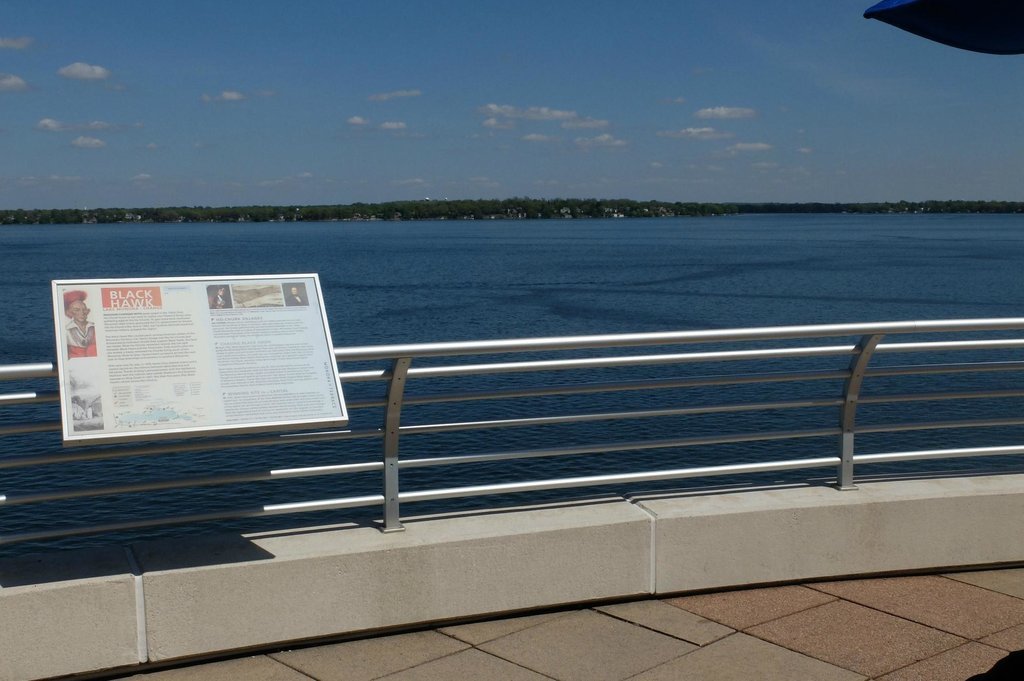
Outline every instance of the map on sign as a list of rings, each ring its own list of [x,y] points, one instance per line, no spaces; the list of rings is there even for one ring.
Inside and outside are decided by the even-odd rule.
[[[348,421],[318,278],[315,274],[155,279],[61,280],[52,282],[64,444],[87,443],[234,432],[284,430],[343,425]]]

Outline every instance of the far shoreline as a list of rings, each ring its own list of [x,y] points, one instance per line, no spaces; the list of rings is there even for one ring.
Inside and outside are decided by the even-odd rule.
[[[623,199],[513,199],[430,200],[323,205],[121,208],[81,209],[32,209],[0,210],[0,226],[27,225],[152,223],[156,224],[258,222],[362,222],[385,221],[489,220],[603,219],[626,218],[701,217],[766,214],[1024,214],[1024,202],[954,200],[842,203],[717,203],[642,201]]]

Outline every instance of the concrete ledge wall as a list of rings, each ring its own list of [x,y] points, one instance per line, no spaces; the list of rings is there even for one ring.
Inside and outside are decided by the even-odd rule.
[[[123,549],[108,551],[80,551],[57,555],[14,559],[0,562],[0,681],[21,681],[140,663],[134,580]]]
[[[845,492],[825,487],[770,490],[757,492],[643,501],[638,504],[655,515],[655,592],[666,593],[764,583],[1014,562],[1024,560],[1024,534],[1016,527],[1024,511],[1024,475],[865,483],[858,490]]]
[[[886,572],[927,570],[1024,561],[1024,534],[1015,529],[1024,512],[1024,475],[865,483],[855,492],[816,487],[620,499],[409,521],[405,533],[384,534],[367,527],[324,528],[284,533],[142,543],[125,550],[74,552],[0,561],[0,681],[22,681],[196,656],[320,637],[583,602],[706,589]]]
[[[150,660],[160,660],[282,641],[506,611],[647,593],[650,585],[650,522],[646,513],[621,500],[608,503],[414,522],[402,533],[382,534],[377,529],[364,528],[252,539],[252,545],[266,557],[201,567],[177,568],[183,559],[203,560],[204,549],[166,543],[142,547],[137,552],[142,569]]]

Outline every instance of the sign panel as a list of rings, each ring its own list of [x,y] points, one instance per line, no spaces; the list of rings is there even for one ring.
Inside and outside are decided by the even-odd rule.
[[[61,280],[52,284],[64,444],[79,444],[222,433],[296,429],[345,425],[348,420],[317,274],[151,279]]]

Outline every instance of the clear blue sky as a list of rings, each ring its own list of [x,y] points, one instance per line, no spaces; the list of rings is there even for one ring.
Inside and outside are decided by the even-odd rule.
[[[343,203],[421,198],[589,197],[700,201],[852,201],[950,199],[1024,200],[1024,58],[982,55],[942,46],[861,16],[871,0],[729,0],[559,1],[509,0],[318,0],[221,2],[184,0],[73,2],[0,1],[0,208]]]

